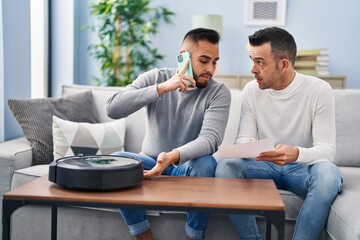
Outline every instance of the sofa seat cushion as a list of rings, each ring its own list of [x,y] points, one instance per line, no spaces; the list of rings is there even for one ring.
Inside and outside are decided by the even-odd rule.
[[[295,221],[297,218],[300,210],[304,201],[304,200],[295,194],[289,191],[283,190],[279,190],[279,192],[285,205],[286,212],[285,213],[285,219]]]
[[[12,179],[11,188],[12,189],[36,179],[37,178],[48,174],[49,170],[49,165],[45,164],[41,165],[37,165],[21,169],[14,171],[14,174]]]
[[[330,212],[327,227],[326,227],[328,235],[333,239],[360,239],[360,207],[358,203],[360,202],[360,168],[346,167],[340,167],[341,171],[343,175],[343,183],[342,192],[338,195],[333,204]]]

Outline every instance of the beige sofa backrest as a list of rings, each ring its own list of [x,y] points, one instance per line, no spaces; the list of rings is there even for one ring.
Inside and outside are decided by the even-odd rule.
[[[335,96],[336,112],[337,143],[337,150],[335,159],[335,163],[340,166],[353,166],[360,167],[360,149],[359,145],[360,139],[360,129],[358,126],[360,122],[360,89],[334,89]],[[146,119],[145,109],[142,109],[126,118],[126,126],[125,149],[128,151],[137,152],[141,152],[141,146],[145,131],[145,117]],[[64,85],[62,89],[62,94],[65,95],[77,93],[81,91],[87,91],[91,90],[102,122],[111,121],[111,119],[106,116],[105,109],[106,100],[122,87],[102,87],[92,86],[70,85]],[[223,144],[230,144],[234,143],[239,123],[242,97],[242,90],[231,89],[231,99],[232,99],[229,119],[224,138]]]
[[[94,86],[72,85],[64,85],[62,88],[62,96],[78,93],[84,91],[92,91],[93,96],[97,109],[96,109],[99,113],[101,122],[107,122],[113,120],[106,116],[105,106],[107,99],[121,89],[121,87],[102,87]],[[125,141],[124,146],[126,151],[137,152],[141,152],[141,146],[145,131],[145,111],[146,110],[142,109],[137,112],[131,115],[126,118],[126,130]]]
[[[359,128],[360,120],[360,89],[334,89],[335,100],[336,138],[336,153],[334,162],[339,166],[343,166],[360,167],[360,126]]]

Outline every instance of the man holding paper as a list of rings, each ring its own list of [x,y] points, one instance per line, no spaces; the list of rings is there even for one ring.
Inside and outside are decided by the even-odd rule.
[[[296,52],[296,43],[291,34],[280,28],[273,27],[260,30],[249,36],[249,55],[253,63],[251,70],[256,79],[245,86],[242,104],[240,124],[235,144],[245,143],[254,140],[275,137],[276,146],[273,150],[262,152],[255,158],[238,158],[224,159],[219,161],[216,172],[216,177],[242,178],[273,179],[278,189],[288,190],[300,196],[305,200],[296,222],[293,239],[317,239],[326,223],[332,202],[340,191],[342,184],[342,179],[340,171],[332,162],[335,155],[335,111],[333,91],[330,85],[319,78],[308,76],[295,72],[294,67]],[[234,225],[241,239],[261,239],[256,223],[255,216],[251,215],[229,214],[230,218]]]

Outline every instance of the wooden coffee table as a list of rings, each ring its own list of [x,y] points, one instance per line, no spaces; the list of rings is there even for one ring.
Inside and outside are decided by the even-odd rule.
[[[48,181],[48,177],[44,176],[4,194],[3,199],[3,240],[10,240],[10,219],[13,212],[20,207],[27,205],[43,205],[52,207],[52,223],[51,236],[53,240],[57,238],[57,206],[77,206],[94,207],[117,208],[128,208],[162,210],[191,211],[200,211],[213,212],[254,214],[264,216],[267,221],[267,239],[271,239],[271,223],[275,226],[278,232],[278,239],[284,239],[284,226],[285,206],[272,180],[229,179],[219,178],[191,177],[177,177],[163,176],[150,180],[144,180],[141,185],[134,187],[116,191],[102,192],[90,192],[69,190],[61,187]]]

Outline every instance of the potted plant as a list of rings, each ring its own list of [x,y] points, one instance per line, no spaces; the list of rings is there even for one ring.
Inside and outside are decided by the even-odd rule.
[[[101,77],[95,79],[99,85],[116,86],[124,86],[131,83],[139,74],[155,66],[163,57],[156,48],[152,47],[151,36],[158,32],[158,26],[160,22],[171,23],[170,17],[175,14],[165,7],[153,8],[149,6],[150,0],[96,0],[90,4],[91,14],[95,16],[95,24],[90,28],[97,32],[100,42],[89,46],[89,52],[101,64]]]

